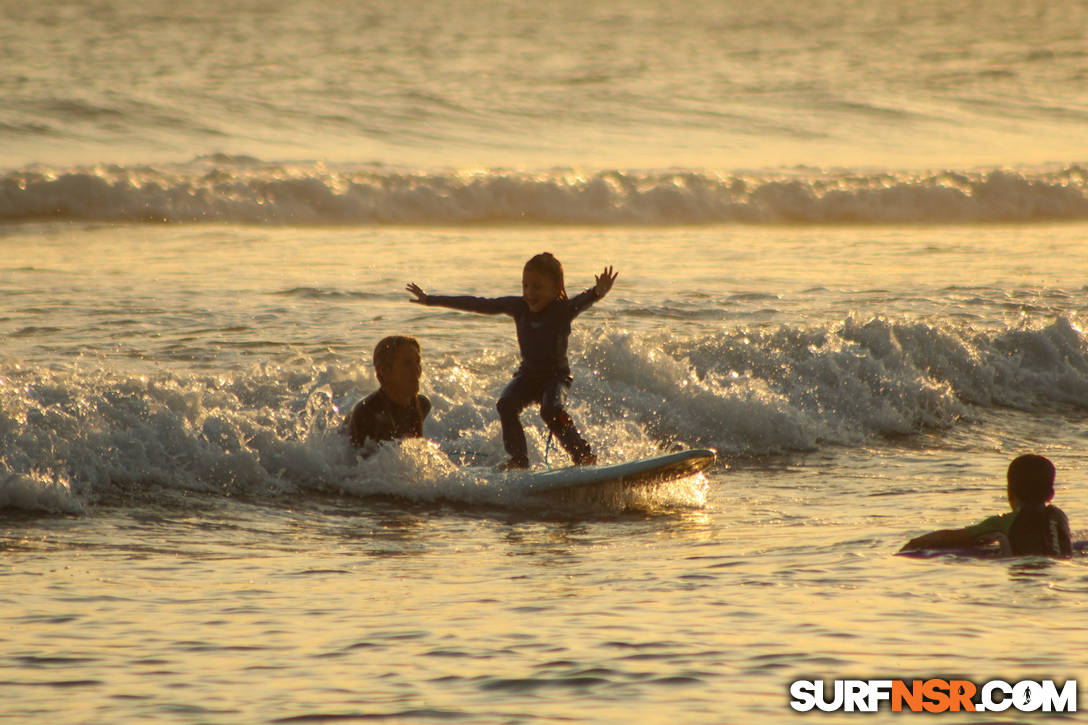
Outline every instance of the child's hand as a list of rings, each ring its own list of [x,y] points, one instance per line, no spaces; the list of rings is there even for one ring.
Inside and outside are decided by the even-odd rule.
[[[425,292],[417,285],[413,282],[406,285],[406,290],[415,296],[415,299],[410,300],[410,302],[421,304],[425,304],[427,296]]]
[[[610,266],[604,269],[601,275],[595,276],[596,284],[595,291],[598,298],[603,298],[611,289],[615,280],[617,279],[618,273],[613,273],[613,268]]]

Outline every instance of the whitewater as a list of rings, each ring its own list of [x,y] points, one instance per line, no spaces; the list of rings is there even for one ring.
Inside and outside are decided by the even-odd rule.
[[[1057,498],[1083,551],[1088,535],[1088,311],[1088,114],[1085,5],[1078,2],[905,3],[567,2],[184,3],[117,1],[34,4],[0,0],[0,336],[0,691],[13,721],[70,723],[205,722],[795,722],[788,686],[797,679],[1084,680],[1086,561],[896,556],[908,538],[1006,511],[1004,468],[1021,452],[1046,454],[1058,466]],[[703,476],[624,494],[543,499],[528,494],[528,474],[495,471],[504,457],[495,402],[519,362],[510,320],[409,304],[409,281],[435,294],[518,295],[523,262],[544,250],[561,259],[573,295],[610,264],[620,273],[614,290],[574,321],[569,408],[602,461],[609,464],[688,447],[715,447],[719,462]],[[387,334],[413,334],[423,345],[422,391],[433,402],[424,437],[360,459],[337,430],[351,405],[376,388],[372,346]],[[522,414],[536,471],[568,465],[532,408]],[[1009,710],[985,722],[1026,722],[1043,715]],[[886,712],[862,717],[880,723],[910,716]]]
[[[430,172],[372,167],[330,167],[326,164],[268,164],[255,159],[216,156],[162,167],[29,168],[0,177],[0,221],[12,223],[41,220],[186,223],[203,222],[267,225],[459,225],[496,224],[622,225],[763,224],[857,224],[1020,223],[1088,220],[1088,171],[1080,164],[1051,169],[942,170],[925,172],[771,171],[726,174],[687,170],[586,172],[572,169],[541,171],[480,170]]]

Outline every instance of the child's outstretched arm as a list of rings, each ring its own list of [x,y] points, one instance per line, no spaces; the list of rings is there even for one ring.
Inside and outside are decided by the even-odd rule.
[[[595,291],[598,298],[603,298],[611,289],[618,276],[613,270],[612,266],[608,266],[603,270],[602,274],[595,276],[596,285],[595,286]]]
[[[960,529],[950,529],[934,531],[912,539],[901,548],[900,552],[922,549],[953,549],[970,547],[975,544],[976,536],[968,532],[965,527]]]
[[[405,289],[415,296],[415,299],[411,299],[410,302],[421,304],[426,304],[427,295],[418,285],[413,282],[409,282]]]
[[[428,306],[439,306],[464,311],[488,314],[513,314],[517,307],[517,302],[522,298],[516,297],[486,298],[466,296],[451,296],[431,295],[426,293],[415,282],[411,282],[406,285],[406,290],[415,297],[410,302]]]
[[[570,300],[571,305],[570,309],[572,318],[602,298],[609,292],[618,276],[610,265],[604,269],[601,274],[595,276],[595,285],[586,289]]]

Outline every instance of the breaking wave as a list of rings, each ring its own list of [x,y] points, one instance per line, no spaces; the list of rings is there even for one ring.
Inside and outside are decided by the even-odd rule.
[[[492,170],[433,172],[372,166],[279,165],[247,157],[209,156],[176,166],[104,166],[65,169],[30,167],[0,175],[0,222],[59,220],[277,225],[460,225],[489,224],[600,225],[787,224],[891,224],[1018,223],[1088,220],[1088,166],[1072,165],[1049,169],[940,170],[925,172],[873,172],[797,170],[733,173],[686,170],[581,172],[576,170],[526,171]]]
[[[524,506],[524,481],[490,470],[504,458],[494,403],[507,374],[469,374],[482,366],[449,358],[426,373],[425,388],[435,407],[424,428],[429,440],[388,447],[369,460],[359,461],[336,430],[345,411],[376,383],[367,370],[340,364],[262,366],[228,375],[158,373],[145,377],[83,369],[30,371],[9,363],[0,372],[0,508],[77,514],[96,501],[136,491],[197,492],[262,499],[322,492],[502,506]],[[614,328],[579,330],[571,411],[606,463],[628,460],[680,446],[716,447],[725,459],[871,443],[882,438],[947,431],[968,424],[986,409],[1011,407],[1027,411],[1088,410],[1088,335],[1061,317],[1048,325],[991,331],[921,322],[849,318],[838,323],[801,328],[782,326],[749,332],[738,330],[680,340],[663,334],[659,339]],[[525,412],[531,459],[539,467],[549,454],[546,435],[532,411]],[[674,504],[699,505],[699,490],[672,491]],[[552,448],[550,464],[564,466],[563,453]]]

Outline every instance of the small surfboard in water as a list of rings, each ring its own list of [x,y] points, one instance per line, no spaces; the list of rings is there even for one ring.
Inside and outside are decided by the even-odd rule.
[[[670,454],[607,466],[575,466],[532,475],[526,490],[532,494],[540,494],[579,489],[602,485],[637,486],[667,482],[693,475],[712,465],[716,458],[716,451],[709,449],[692,449]]]

